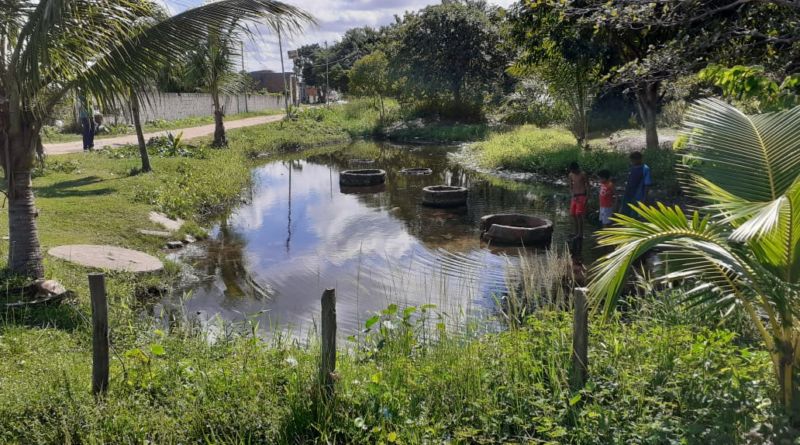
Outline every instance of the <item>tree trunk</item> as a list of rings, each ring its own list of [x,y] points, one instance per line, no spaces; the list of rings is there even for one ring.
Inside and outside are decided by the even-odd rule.
[[[213,146],[219,148],[227,146],[227,142],[223,118],[224,118],[224,112],[223,108],[220,104],[219,98],[217,94],[212,94],[213,98],[215,128]]]
[[[636,90],[637,108],[646,132],[646,149],[655,149],[659,148],[659,141],[657,127],[657,114],[659,98],[658,94],[659,82],[652,82],[639,85]]]
[[[42,261],[42,255],[38,237],[38,232],[35,219],[39,215],[34,204],[34,198],[31,180],[31,171],[15,171],[11,176],[9,191],[9,257],[8,262],[10,270],[14,273],[38,279],[44,279],[44,269]]]
[[[152,170],[141,123],[140,114],[140,106],[138,97],[134,91],[131,91],[130,100],[131,108],[131,112],[137,137],[139,150],[141,159],[141,172],[145,173],[153,171]]]

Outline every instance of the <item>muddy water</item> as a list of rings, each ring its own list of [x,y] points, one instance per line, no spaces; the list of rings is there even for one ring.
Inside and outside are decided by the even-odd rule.
[[[447,157],[457,147],[384,145],[371,142],[360,142],[303,160],[271,162],[254,170],[255,186],[248,202],[223,219],[203,252],[185,257],[206,274],[193,286],[191,296],[184,304],[189,312],[241,321],[245,316],[259,319],[261,327],[287,326],[304,331],[319,317],[320,295],[325,288],[336,288],[339,325],[346,332],[355,332],[372,313],[392,303],[416,305],[430,303],[451,314],[466,314],[491,309],[495,296],[505,290],[509,268],[513,268],[519,249],[497,249],[480,242],[478,224],[480,217],[490,213],[517,212],[543,216],[556,222],[553,246],[564,246],[571,228],[567,214],[568,196],[563,189],[547,185],[506,182],[465,170]],[[455,209],[432,209],[421,206],[421,188],[439,183],[469,188],[468,206]],[[355,192],[339,189],[338,172],[351,168],[381,168],[387,171],[386,187]],[[429,176],[408,176],[400,173],[401,168],[426,167],[434,171]]]

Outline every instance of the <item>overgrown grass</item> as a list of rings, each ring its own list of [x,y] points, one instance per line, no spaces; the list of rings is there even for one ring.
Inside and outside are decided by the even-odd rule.
[[[191,117],[167,121],[165,120],[152,121],[145,123],[142,130],[147,133],[188,128],[212,124],[214,123],[213,116],[195,116]],[[47,144],[80,141],[82,137],[80,133],[68,133],[53,131],[45,131],[42,135],[42,141]],[[97,135],[95,139],[102,139],[135,134],[134,126],[115,126],[110,122],[104,122],[107,127],[113,130],[109,133],[102,133]],[[234,121],[252,117],[283,114],[282,108],[277,110],[266,110],[262,111],[241,113],[229,115],[225,117],[225,121]]]
[[[592,174],[604,169],[608,169],[619,182],[624,180],[629,167],[628,154],[610,149],[604,146],[594,146],[588,151],[578,146],[573,136],[566,130],[558,128],[539,128],[531,125],[527,125],[505,132],[492,133],[486,141],[476,143],[473,148],[480,164],[488,168],[518,170],[556,176],[566,176],[571,162],[578,162],[582,169]],[[658,186],[672,192],[676,190],[675,165],[678,156],[670,150],[657,149],[643,151],[645,161],[651,168],[654,180]]]
[[[154,328],[145,330],[111,324],[119,357],[112,360],[111,390],[103,401],[94,401],[89,390],[91,354],[89,329],[82,324],[72,331],[4,326],[0,355],[0,440],[6,443],[267,443],[576,443],[580,444],[639,443],[723,444],[740,442],[745,436],[760,442],[772,440],[784,422],[768,401],[773,389],[768,354],[738,344],[734,333],[683,324],[665,324],[663,320],[612,321],[593,331],[590,340],[590,381],[583,389],[570,389],[568,382],[571,342],[569,313],[539,312],[519,329],[477,337],[447,333],[438,328],[441,314],[429,308],[406,311],[391,307],[371,323],[368,335],[357,343],[347,343],[339,355],[335,401],[315,409],[318,350],[313,339],[310,346],[277,340],[266,342],[247,335],[224,338],[210,345],[200,337],[186,334],[166,334]]]

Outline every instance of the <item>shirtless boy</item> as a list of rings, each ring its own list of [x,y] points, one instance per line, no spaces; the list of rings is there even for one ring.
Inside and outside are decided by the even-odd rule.
[[[574,238],[583,238],[583,226],[584,218],[586,213],[587,195],[589,188],[589,183],[588,176],[580,168],[577,162],[572,162],[569,168],[570,172],[568,176],[568,182],[570,187],[570,191],[572,196],[570,206],[570,214],[573,220],[574,228]]]

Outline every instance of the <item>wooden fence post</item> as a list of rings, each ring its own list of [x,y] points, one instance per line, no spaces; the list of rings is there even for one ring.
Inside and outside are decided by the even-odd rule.
[[[319,378],[322,391],[325,397],[329,399],[333,395],[334,383],[334,374],[336,366],[336,332],[337,328],[336,313],[336,298],[334,289],[326,289],[322,295],[321,302],[321,353],[320,374]]]
[[[93,333],[93,357],[92,380],[92,390],[95,395],[106,392],[109,382],[109,340],[108,317],[108,308],[104,274],[100,273],[96,273],[88,275],[91,298]]]
[[[572,386],[576,389],[583,387],[588,376],[588,305],[586,295],[586,288],[577,287],[574,291],[574,304],[572,358]]]

